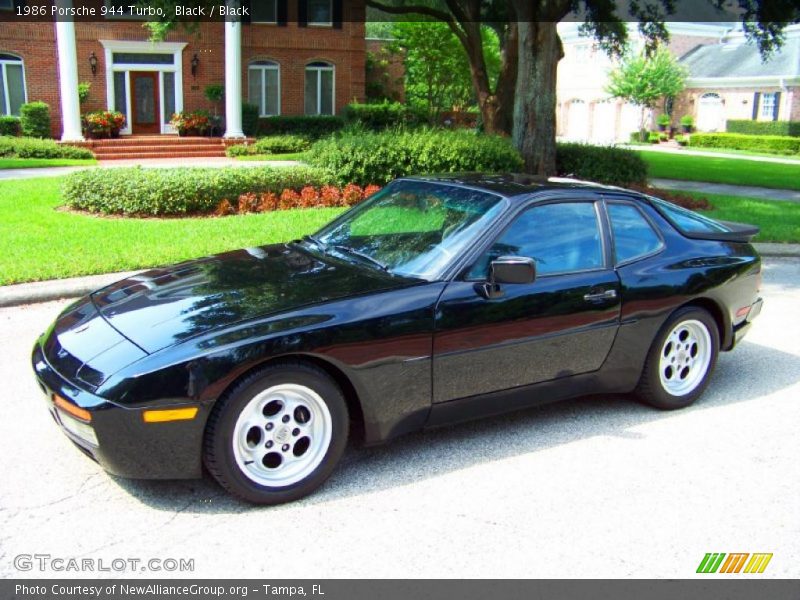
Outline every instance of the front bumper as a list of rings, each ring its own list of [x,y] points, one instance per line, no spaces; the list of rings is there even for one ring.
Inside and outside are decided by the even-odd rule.
[[[763,298],[758,298],[751,306],[744,320],[734,327],[734,341],[733,346],[735,347],[747,333],[752,325],[753,320],[759,316],[763,306]]]
[[[128,478],[153,479],[178,479],[197,478],[202,476],[201,458],[203,431],[209,407],[200,407],[195,419],[162,423],[145,423],[142,414],[146,409],[122,407],[90,393],[61,376],[46,360],[41,343],[37,341],[32,354],[32,362],[37,380],[45,396],[49,412],[59,427],[76,446],[112,474]],[[53,399],[54,394],[91,413],[91,422],[85,425],[55,405]]]

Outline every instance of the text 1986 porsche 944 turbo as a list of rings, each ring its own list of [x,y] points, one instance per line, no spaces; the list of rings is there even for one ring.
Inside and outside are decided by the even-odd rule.
[[[757,228],[715,221],[666,202],[629,191],[574,182],[536,182],[521,176],[464,176],[399,179],[304,240],[231,252],[142,273],[99,290],[69,306],[35,345],[31,361],[53,417],[70,439],[111,473],[135,478],[191,478],[201,476],[203,465],[226,490],[255,503],[276,503],[298,498],[317,488],[335,468],[352,433],[371,445],[413,430],[590,393],[630,393],[661,410],[688,406],[703,392],[720,351],[731,350],[760,311],[761,260],[749,242]]]

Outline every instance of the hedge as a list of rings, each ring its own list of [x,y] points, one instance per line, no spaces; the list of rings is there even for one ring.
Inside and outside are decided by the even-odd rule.
[[[494,136],[481,135],[468,131],[449,131],[422,129],[413,131],[404,130],[388,131],[382,133],[350,131],[316,142],[309,151],[308,160],[312,165],[329,170],[339,184],[354,183],[360,185],[376,184],[383,185],[395,178],[408,175],[474,171],[489,172],[519,171],[523,165],[522,159],[508,139]]]
[[[800,121],[765,121],[743,120],[728,120],[726,123],[726,132],[731,133],[750,135],[758,135],[791,136],[796,137],[800,136]]]
[[[573,143],[562,143],[557,146],[556,158],[558,175],[612,185],[627,186],[644,183],[647,177],[647,165],[638,152],[620,148]]]
[[[95,157],[89,149],[59,144],[52,140],[35,138],[0,136],[0,157],[11,158],[56,158],[79,159],[90,159]]]
[[[391,127],[410,125],[420,125],[426,121],[425,115],[407,105],[396,102],[385,101],[378,103],[352,103],[346,106],[344,112],[344,117],[347,122],[359,124],[368,129],[377,131]]]
[[[91,169],[71,174],[66,179],[63,191],[67,206],[74,209],[106,214],[153,216],[169,216],[212,213],[224,199],[234,203],[241,194],[271,192],[280,195],[285,189],[300,190],[307,186],[320,186],[330,183],[330,177],[323,171],[302,167],[273,169],[265,167],[244,169],[234,167],[217,169],[200,168],[150,169],[135,168]]]
[[[13,116],[0,116],[0,136],[18,136],[21,130],[19,117]]]
[[[242,130],[245,135],[250,136],[254,136],[258,134],[259,124],[259,108],[257,105],[246,103],[242,103]]]
[[[716,148],[751,151],[787,155],[793,155],[800,154],[800,137],[756,135],[752,135],[725,133],[695,133],[689,139],[689,146],[703,148]]]
[[[51,134],[50,109],[48,104],[37,101],[23,104],[20,109],[20,116],[21,132],[24,136],[40,138],[49,138]]]
[[[242,144],[230,146],[227,150],[227,156],[266,155],[305,152],[311,145],[308,139],[302,136],[286,135],[280,135],[278,136],[270,136],[257,139],[255,143],[247,145]]]
[[[257,134],[261,136],[284,134],[294,134],[316,139],[341,130],[345,124],[344,118],[337,116],[323,116],[284,116],[268,117],[259,119]]]

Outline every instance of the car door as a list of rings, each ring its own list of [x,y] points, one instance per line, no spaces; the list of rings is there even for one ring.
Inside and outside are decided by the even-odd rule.
[[[440,299],[436,310],[433,357],[434,402],[438,403],[586,373],[599,369],[611,348],[618,327],[620,310],[620,281],[611,263],[602,207],[597,197],[534,203],[522,209],[479,257],[447,286]],[[500,284],[496,294],[483,293],[491,259],[508,255],[532,258],[536,262],[537,274],[532,284]]]

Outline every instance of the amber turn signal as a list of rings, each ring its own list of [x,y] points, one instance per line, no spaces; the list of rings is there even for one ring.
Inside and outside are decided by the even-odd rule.
[[[91,422],[92,416],[90,412],[77,406],[63,398],[55,394],[53,396],[53,400],[56,406],[75,418],[85,422]]]
[[[143,420],[147,423],[154,423],[187,420],[194,419],[198,411],[198,407],[187,407],[189,408],[149,410],[143,411]]]

